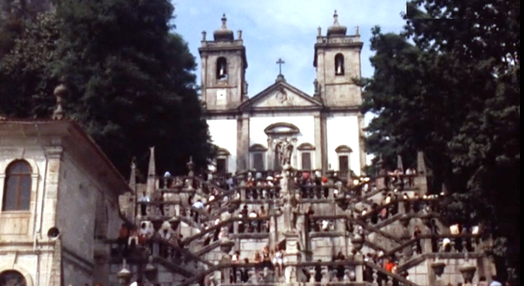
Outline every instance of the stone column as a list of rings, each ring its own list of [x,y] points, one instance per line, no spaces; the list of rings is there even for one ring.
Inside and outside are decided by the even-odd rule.
[[[249,151],[248,153],[249,145],[249,134],[250,130],[249,125],[249,115],[245,114],[238,118],[237,123],[237,171],[245,171],[249,169],[249,157],[248,159]]]
[[[283,260],[284,264],[295,264],[299,262],[300,258],[300,253],[298,249],[298,234],[295,232],[285,232],[284,235],[286,239],[286,250],[284,254]],[[296,266],[292,265],[293,266],[286,266],[284,270],[285,276],[285,283],[293,283],[297,282],[297,272],[298,270]]]
[[[315,162],[314,169],[322,169],[322,139],[321,128],[322,130],[321,121],[321,116],[319,115],[315,115],[314,118],[314,130],[315,158]]]
[[[358,175],[363,173],[364,166],[366,166],[366,158],[365,143],[363,138],[365,138],[363,128],[364,130],[364,116],[360,113],[358,117],[359,137],[359,154],[360,170],[354,170],[355,172],[359,171]],[[371,174],[366,174],[369,175]]]
[[[48,167],[47,177],[43,179],[46,181],[46,185],[45,196],[43,199],[44,205],[43,212],[39,215],[43,217],[42,221],[41,230],[43,234],[47,233],[47,232],[51,227],[55,227],[56,221],[56,210],[59,188],[58,186],[60,174],[61,160],[63,149],[62,147],[57,146],[55,147],[49,147],[45,150],[47,157],[47,169]]]

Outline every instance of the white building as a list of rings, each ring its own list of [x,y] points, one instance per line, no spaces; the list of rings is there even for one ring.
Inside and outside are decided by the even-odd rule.
[[[225,15],[222,19],[223,26],[214,32],[214,40],[207,41],[204,36],[199,49],[202,65],[202,99],[206,107],[206,117],[213,143],[219,147],[219,155],[216,161],[217,171],[221,173],[231,173],[249,170],[276,170],[280,168],[275,147],[280,140],[287,139],[293,142],[294,149],[291,161],[292,168],[304,170],[340,171],[344,174],[351,170],[358,175],[365,164],[365,153],[363,149],[363,116],[359,110],[362,100],[360,87],[353,83],[353,78],[360,78],[361,74],[360,56],[363,43],[361,41],[357,30],[355,35],[346,35],[346,27],[340,25],[335,13],[334,24],[328,28],[327,35],[323,36],[320,29],[314,49],[314,66],[316,67],[315,94],[311,96],[287,83],[283,75],[279,75],[274,83],[256,95],[248,97],[245,73],[247,68],[246,49],[243,44],[241,31],[234,39],[233,31],[227,29]]]
[[[119,229],[124,220],[119,213],[118,199],[121,194],[132,191],[106,156],[94,142],[83,130],[78,123],[70,121],[26,121],[0,120],[0,285],[41,286],[99,284],[108,286],[109,268],[107,261],[109,254],[104,239],[117,237]]]

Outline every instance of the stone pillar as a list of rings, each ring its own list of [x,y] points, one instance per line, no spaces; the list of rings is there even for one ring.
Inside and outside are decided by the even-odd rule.
[[[327,173],[329,165],[328,156],[327,139],[328,141],[327,130],[327,121],[325,117],[321,115],[321,134],[322,142],[321,140],[322,160],[322,172],[323,174]]]
[[[322,162],[323,158],[322,149],[322,132],[321,134],[322,127],[321,122],[321,118],[320,114],[314,116],[314,140],[315,148],[315,162],[314,169],[318,169],[318,170],[322,169]]]
[[[364,170],[364,166],[366,166],[366,161],[365,140],[364,142],[365,135],[363,130],[364,128],[364,116],[361,114],[359,114],[358,117],[359,138],[359,154],[360,170],[352,170],[358,175],[362,175]],[[365,175],[370,175],[368,174],[364,174]]]
[[[47,175],[44,179],[46,182],[45,198],[44,196],[43,201],[44,205],[40,214],[43,218],[41,228],[41,233],[45,235],[50,228],[55,226],[57,220],[56,216],[57,202],[59,189],[58,184],[60,175],[61,159],[63,152],[63,148],[58,146],[53,147],[49,147],[45,150],[47,158],[47,166],[48,170]]]
[[[417,174],[415,178],[414,179],[414,186],[418,188],[419,194],[421,197],[425,194],[426,194],[428,189],[427,186],[427,178],[426,167],[424,159],[424,154],[422,151],[418,151],[417,154]]]
[[[284,235],[286,239],[286,250],[284,254],[283,260],[284,264],[295,264],[299,262],[300,258],[300,253],[298,249],[298,234],[295,232],[285,232]],[[286,266],[284,270],[285,276],[285,283],[293,283],[297,282],[297,271],[298,271],[297,267],[292,265],[293,266]]]
[[[249,131],[250,133],[249,124],[249,116],[245,114],[238,118],[237,123],[237,171],[245,171],[249,169],[249,157],[248,159],[249,153],[248,151],[249,147]]]

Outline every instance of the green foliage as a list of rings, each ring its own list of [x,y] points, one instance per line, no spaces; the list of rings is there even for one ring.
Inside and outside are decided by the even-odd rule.
[[[0,69],[0,79],[2,83],[0,86],[0,110],[3,114],[8,116],[26,118],[35,117],[40,118],[49,115],[55,100],[52,96],[53,90],[56,86],[57,82],[52,75],[52,68],[50,63],[57,61],[56,52],[56,42],[58,38],[58,21],[55,15],[50,12],[46,12],[38,15],[34,23],[29,24],[24,34],[16,41],[14,46],[8,54],[2,58]]]
[[[68,88],[68,95],[63,104],[65,113],[68,118],[81,122],[86,130],[102,148],[121,172],[127,174],[132,156],[137,156],[139,165],[144,169],[147,163],[148,147],[156,145],[157,165],[160,172],[168,170],[174,174],[187,172],[186,163],[191,155],[198,167],[207,167],[208,160],[213,154],[206,123],[202,118],[194,73],[196,63],[182,37],[176,34],[170,34],[173,7],[168,0],[120,0],[86,1],[63,0],[56,3],[56,13],[45,14],[53,20],[51,26],[39,20],[2,62],[2,82],[9,83],[14,80],[18,83],[3,85],[9,97],[1,99],[5,104],[0,104],[0,111],[8,116],[49,118],[55,100],[51,92],[57,83],[57,79],[63,77]]]
[[[370,60],[375,69],[373,78],[361,81],[365,88],[364,111],[374,112],[377,116],[368,127],[369,136],[367,146],[369,151],[390,158],[395,154],[414,154],[416,150],[423,150],[433,172],[434,186],[440,186],[442,182],[454,196],[443,213],[447,220],[467,224],[480,223],[500,241],[504,241],[509,265],[519,271],[520,267],[518,256],[520,252],[520,23],[520,4],[516,1],[493,1],[417,0],[409,2],[404,32],[400,34],[382,34],[379,28],[374,28],[370,46],[376,53]]]

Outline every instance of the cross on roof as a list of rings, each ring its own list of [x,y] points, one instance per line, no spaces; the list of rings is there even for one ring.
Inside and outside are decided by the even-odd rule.
[[[279,65],[279,75],[283,74],[281,72],[281,68],[282,64],[286,63],[280,58],[279,59],[276,63]]]

